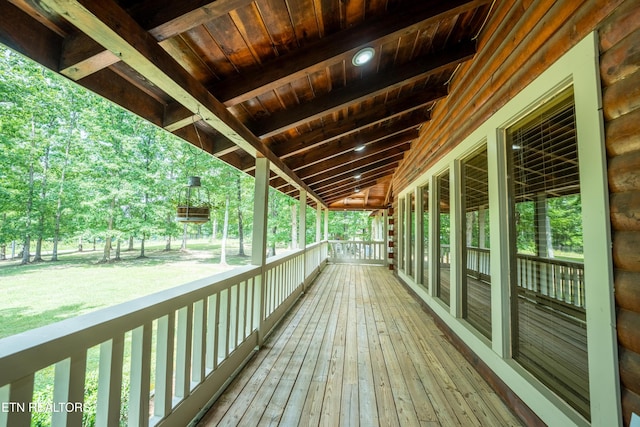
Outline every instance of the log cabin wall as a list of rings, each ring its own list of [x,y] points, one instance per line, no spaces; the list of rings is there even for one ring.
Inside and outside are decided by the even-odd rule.
[[[397,195],[424,171],[436,163],[448,152],[590,32],[597,30],[600,38],[602,88],[608,162],[616,301],[623,416],[625,425],[629,424],[632,412],[640,414],[640,4],[637,0],[615,1],[497,1],[477,40],[478,52],[474,60],[461,66],[449,85],[449,97],[434,108],[431,121],[422,128],[420,138],[406,155],[394,176],[393,189]],[[400,222],[395,199],[396,225]]]
[[[606,125],[605,136],[608,161],[611,218],[613,233],[613,255],[615,271],[615,293],[616,297],[622,408],[625,424],[629,423],[631,413],[640,414],[640,23],[640,2],[630,2],[618,10],[599,28],[601,58],[600,69],[603,92],[603,112]]]

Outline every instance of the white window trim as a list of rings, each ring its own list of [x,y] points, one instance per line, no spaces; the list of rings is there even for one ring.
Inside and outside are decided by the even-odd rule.
[[[585,419],[510,358],[509,267],[509,247],[506,233],[499,233],[508,217],[506,170],[506,157],[503,149],[505,129],[539,107],[552,96],[573,84],[577,128],[583,217],[586,311],[590,387],[591,425],[601,426],[622,425],[621,413],[612,260],[605,145],[600,88],[598,43],[596,32],[590,34],[571,49],[442,159],[401,192],[397,197],[405,198],[407,194],[429,182],[431,195],[435,176],[448,168],[453,171],[456,160],[463,158],[479,146],[486,143],[489,164],[492,292],[492,345],[464,320],[456,317],[457,311],[447,309],[433,297],[432,286],[427,290],[401,271],[397,273],[465,343],[548,425],[590,425]],[[430,273],[434,270],[434,259],[430,257]],[[421,205],[415,215],[422,215]]]

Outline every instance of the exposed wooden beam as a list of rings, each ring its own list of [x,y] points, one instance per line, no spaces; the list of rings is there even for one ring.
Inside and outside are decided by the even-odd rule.
[[[254,0],[219,0],[215,1],[187,0],[160,2],[156,0],[148,0],[134,6],[129,12],[136,22],[146,30],[158,41],[162,41],[226,14],[235,9],[251,4]],[[60,73],[74,80],[78,80],[121,60],[118,56],[113,54],[84,33],[72,34],[65,42],[64,49],[60,58]]]
[[[263,138],[271,136],[300,125],[308,121],[321,118],[329,114],[343,109],[354,103],[362,102],[373,97],[401,87],[415,81],[448,69],[453,69],[459,64],[471,59],[475,54],[475,42],[463,42],[444,51],[430,54],[395,69],[379,74],[374,75],[357,83],[315,98],[311,101],[296,107],[276,112],[252,125],[252,129],[255,134]]]
[[[490,2],[490,0],[467,1],[461,0],[452,0],[445,2],[432,0],[428,1],[423,0],[409,3],[376,19],[367,20],[358,26],[326,36],[316,43],[311,44],[301,51],[283,55],[265,64],[264,68],[218,83],[209,89],[227,106],[232,106],[284,85],[289,82],[324,69],[329,65],[342,61],[350,61],[357,50],[365,46],[379,46],[398,39],[421,28],[449,17],[455,16]]]
[[[345,154],[350,158],[356,159],[360,157],[364,157],[373,153],[390,148],[395,146],[402,145],[415,139],[419,136],[419,131],[412,129],[390,137],[367,143],[362,143],[356,138],[345,138],[334,142],[330,144],[322,150],[313,150],[287,159],[287,163],[292,170],[299,170],[320,162],[326,161]],[[360,145],[364,145],[364,150],[357,152],[353,150]],[[343,158],[337,161],[343,162]],[[337,166],[342,163],[338,163]]]
[[[328,189],[329,190],[339,187],[344,184],[348,184],[352,183],[357,185],[361,180],[365,179],[372,174],[377,174],[382,172],[392,174],[393,170],[397,167],[398,161],[380,165],[379,163],[376,167],[367,168],[367,170],[359,173],[360,178],[355,179],[353,174],[343,175],[328,179],[315,184],[308,183],[318,194]]]
[[[372,153],[365,152],[361,155],[360,153],[351,152],[339,157],[320,162],[298,171],[299,176],[304,176],[305,180],[312,176],[336,170],[343,167],[350,165],[354,171],[358,168],[371,162],[375,162],[386,157],[393,158],[398,155],[403,155],[410,147],[410,143],[407,142],[399,145],[389,144],[385,150],[382,146],[376,151]]]
[[[371,186],[376,184],[378,179],[385,177],[391,177],[392,173],[388,170],[381,170],[369,174],[356,182],[356,181],[345,182],[339,185],[327,187],[317,193],[324,195],[328,201],[342,197],[343,194],[353,192],[357,189],[361,191]]]
[[[60,53],[62,49],[63,39],[53,31],[48,29],[15,6],[6,1],[0,2],[0,42],[5,45],[13,49],[38,62],[42,65],[52,70],[57,71]]]
[[[434,102],[447,96],[447,87],[443,85],[441,87],[425,89],[414,94],[400,98],[387,101],[384,105],[380,105],[357,113],[333,125],[328,129],[324,127],[305,133],[295,140],[299,146],[309,145],[324,141],[328,141],[342,136],[411,112],[417,115],[421,113],[420,109],[426,107]],[[168,129],[175,129],[186,125],[192,121],[192,113],[177,103],[168,104],[164,127]],[[271,150],[275,152],[286,152],[278,148],[278,143]],[[425,117],[425,121],[429,119],[429,112],[422,112]]]
[[[116,53],[124,62],[174,99],[193,112],[198,114],[212,127],[253,157],[264,156],[270,160],[275,171],[291,179],[298,185],[307,191],[312,198],[321,199],[254,135],[195,79],[160,47],[155,39],[135,22],[129,15],[112,0],[93,1],[89,0],[41,0],[45,5],[58,12],[74,25],[109,50]]]
[[[414,114],[394,121],[388,125],[376,127],[364,128],[357,136],[351,132],[345,136],[343,133],[343,138],[356,138],[362,143],[378,140],[384,137],[393,135],[406,130],[414,128],[427,121],[429,114]],[[304,144],[303,141],[309,141],[303,136],[295,138],[285,143],[270,145],[271,150],[281,158],[285,159],[309,150],[317,149],[321,149],[323,145],[331,143],[336,138]]]
[[[375,156],[355,162],[346,164],[326,172],[317,175],[311,178],[305,179],[308,185],[312,186],[319,185],[327,181],[331,181],[339,178],[345,175],[353,177],[363,173],[371,171],[391,164],[396,165],[404,158],[404,152],[402,151],[397,154],[392,155],[387,151],[377,154],[377,156],[384,156],[384,158],[377,160],[373,160]]]

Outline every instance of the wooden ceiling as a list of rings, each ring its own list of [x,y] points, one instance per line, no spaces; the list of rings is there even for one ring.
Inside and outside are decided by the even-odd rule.
[[[247,173],[253,173],[256,156],[271,159],[271,186],[295,197],[304,189],[312,202],[333,208],[378,209],[389,203],[391,177],[402,158],[419,136],[420,126],[429,120],[433,104],[447,97],[447,84],[461,63],[472,59],[475,53],[475,40],[490,10],[491,1],[337,0],[75,0],[13,0],[0,2],[0,38],[1,42],[192,143]],[[375,50],[374,59],[360,68],[351,63],[355,52],[367,46]]]

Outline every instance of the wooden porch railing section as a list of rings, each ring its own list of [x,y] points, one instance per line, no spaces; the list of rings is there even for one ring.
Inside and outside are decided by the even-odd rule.
[[[8,411],[0,411],[0,426],[30,426],[31,409],[40,402],[33,402],[34,380],[37,371],[55,365],[54,407],[61,410],[52,410],[52,426],[82,426],[88,350],[99,345],[98,397],[95,409],[97,426],[119,425],[122,391],[125,341],[131,336],[131,367],[129,375],[128,425],[185,425],[215,396],[219,394],[235,372],[242,366],[303,292],[305,285],[315,277],[327,256],[327,242],[320,242],[294,253],[268,259],[266,266],[246,266],[128,302],[6,338],[0,341],[0,404]],[[155,364],[155,385],[152,398],[151,368]]]
[[[331,240],[327,243],[329,244],[328,260],[333,263],[370,264],[378,264],[383,265],[385,262],[385,243],[382,241],[355,241]]]
[[[554,259],[541,258],[533,256],[518,254],[517,259],[518,285],[522,292],[534,296],[538,303],[544,304],[555,303],[557,308],[583,320],[584,320],[585,299],[584,284],[584,267],[582,263],[570,262]],[[467,258],[466,266],[468,275],[480,281],[490,281],[490,249],[467,247]],[[440,262],[441,266],[448,267],[450,263],[450,254],[449,247],[443,247]]]

